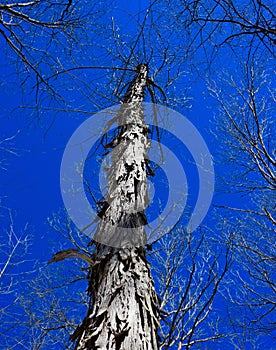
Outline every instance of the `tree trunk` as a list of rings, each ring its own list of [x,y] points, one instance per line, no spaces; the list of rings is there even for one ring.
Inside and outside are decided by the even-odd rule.
[[[144,228],[146,222],[145,209],[148,202],[147,186],[147,151],[150,146],[148,138],[148,128],[144,121],[142,102],[147,81],[148,67],[144,65],[138,65],[136,76],[130,84],[117,118],[119,126],[117,135],[108,146],[112,148],[111,166],[108,171],[108,191],[105,202],[99,215],[101,219],[94,240],[95,244],[94,265],[91,269],[89,284],[89,291],[91,295],[91,306],[83,323],[76,331],[73,336],[73,340],[77,340],[76,350],[90,349],[115,350],[140,350],[144,349],[151,350],[158,349],[157,331],[159,326],[158,315],[158,300],[155,292],[149,264],[146,259],[145,245],[146,239]]]

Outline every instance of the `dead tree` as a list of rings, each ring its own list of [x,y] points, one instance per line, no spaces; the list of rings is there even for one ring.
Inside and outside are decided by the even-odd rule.
[[[91,297],[91,306],[83,323],[75,332],[72,339],[77,341],[76,349],[108,349],[113,350],[130,349],[158,349],[158,343],[157,330],[159,325],[158,314],[158,301],[150,272],[150,267],[146,258],[144,225],[146,224],[145,208],[148,200],[146,184],[147,178],[147,151],[150,146],[148,135],[148,127],[145,123],[142,104],[148,77],[148,65],[138,65],[135,78],[131,82],[125,95],[122,106],[117,116],[119,125],[117,135],[106,147],[112,148],[112,156],[111,165],[108,171],[108,191],[105,202],[99,215],[101,219],[94,239],[95,247],[94,260],[89,279],[89,289]]]

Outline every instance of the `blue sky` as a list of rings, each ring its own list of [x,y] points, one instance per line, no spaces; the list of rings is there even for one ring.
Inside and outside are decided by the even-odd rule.
[[[42,110],[40,119],[36,119],[35,112],[30,108],[21,108],[21,106],[32,106],[33,100],[32,95],[25,94],[20,87],[20,82],[13,65],[8,65],[7,58],[4,54],[0,71],[4,81],[1,97],[1,104],[3,111],[1,116],[2,122],[2,132],[5,138],[15,136],[10,143],[16,150],[16,155],[5,153],[7,166],[7,170],[1,172],[3,192],[5,198],[4,205],[13,208],[19,226],[24,225],[26,221],[33,227],[35,238],[38,233],[43,237],[47,234],[47,218],[63,206],[59,185],[59,172],[63,151],[70,137],[75,130],[88,116],[79,114],[76,118],[73,114],[63,113],[56,114]],[[198,82],[192,91],[192,109],[185,109],[184,113],[199,129],[210,148],[213,136],[209,133],[210,121],[212,114],[206,108],[202,90],[203,86]],[[147,2],[137,2],[137,8],[126,1],[120,4],[118,9],[110,12],[105,20],[110,23],[111,16],[124,35],[130,30],[135,32],[135,22],[130,18],[142,10],[141,18]],[[34,254],[41,253],[41,247],[38,252],[34,247]],[[5,77],[11,75],[10,79],[6,80]],[[73,91],[72,99],[77,91]],[[36,238],[33,246],[36,246]],[[47,252],[47,244],[44,251]],[[46,99],[45,106],[48,103]],[[88,60],[85,64],[89,64]]]
[[[5,208],[11,208],[16,230],[20,233],[28,223],[27,230],[32,237],[32,244],[29,249],[29,259],[33,261],[46,262],[58,246],[64,244],[57,241],[59,236],[49,227],[48,219],[64,208],[60,188],[60,168],[63,152],[70,137],[80,124],[98,110],[119,102],[112,94],[123,76],[121,87],[128,82],[132,75],[128,71],[124,77],[120,70],[90,69],[79,70],[70,75],[64,73],[49,79],[65,101],[53,98],[43,87],[36,96],[35,79],[32,73],[25,82],[26,74],[23,65],[15,65],[16,58],[1,37],[0,44],[3,49],[0,54],[0,106],[1,140],[7,139],[5,143],[0,143],[0,154],[3,161],[0,165],[1,226],[4,231],[8,229],[10,221]],[[147,58],[151,57],[150,64],[150,77],[161,63],[166,45],[169,45],[169,54],[177,57],[176,61],[172,60],[164,70],[157,74],[155,83],[168,93],[169,105],[187,117],[200,132],[214,158],[216,180],[213,204],[244,208],[252,207],[251,195],[235,194],[236,189],[221,182],[221,178],[228,179],[237,171],[235,164],[230,162],[225,144],[226,136],[218,130],[216,122],[220,117],[219,105],[215,99],[209,95],[207,80],[219,86],[226,97],[235,97],[235,92],[222,81],[227,78],[226,72],[230,72],[235,79],[242,81],[243,68],[241,64],[244,60],[242,47],[235,52],[226,47],[215,53],[214,66],[211,70],[207,69],[205,53],[210,58],[214,48],[208,45],[206,51],[200,49],[193,55],[185,57],[185,41],[190,35],[181,28],[181,16],[170,17],[170,11],[174,10],[174,4],[166,2],[165,9],[155,7],[153,18],[149,17],[148,22],[156,26],[152,34],[147,26],[145,40],[139,41],[129,62],[129,67],[133,69],[140,59],[145,59],[145,45]],[[85,37],[82,30],[78,31],[79,42],[73,44],[74,61],[67,55],[67,51],[54,46],[49,51],[54,57],[52,62],[45,61],[45,77],[55,74],[54,65],[62,61],[62,67],[71,68],[76,64],[90,66],[123,67],[139,31],[138,23],[142,24],[148,1],[129,2],[125,0],[118,2],[117,9],[111,7],[95,18],[96,25],[100,28],[92,31]],[[199,191],[197,171],[191,163],[191,155],[175,141],[171,141],[170,146],[176,153],[185,168],[190,190],[188,204],[193,208]],[[223,222],[217,222],[212,207],[203,224],[220,236],[219,227],[223,227]],[[160,192],[160,198],[166,200],[168,189],[162,190],[161,177],[154,180]],[[259,68],[263,64],[268,71],[273,71],[274,64],[271,59],[260,61]],[[174,76],[178,71],[182,72],[169,88],[164,87],[169,75]],[[239,223],[240,217],[232,212],[224,215],[226,219],[233,218],[233,223]],[[263,339],[267,349],[273,349],[273,340],[269,336]],[[220,294],[215,307],[226,307]],[[44,49],[43,36],[36,41]],[[159,91],[154,89],[161,102],[162,96]],[[251,344],[247,342],[244,348],[251,349]],[[160,40],[158,29],[165,37]],[[23,272],[30,264],[21,267]],[[150,101],[150,95],[146,94],[146,100]],[[176,11],[179,5],[178,0],[175,4]],[[263,93],[263,98],[268,98],[267,93]],[[174,23],[175,30],[169,27]],[[102,98],[106,94],[110,99]],[[111,32],[112,25],[115,31]],[[153,54],[148,53],[153,49]]]

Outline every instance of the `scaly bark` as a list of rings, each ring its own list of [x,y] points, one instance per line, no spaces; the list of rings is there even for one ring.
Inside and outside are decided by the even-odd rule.
[[[137,70],[137,75],[130,84],[118,115],[120,127],[117,135],[109,146],[113,147],[111,166],[108,172],[108,191],[106,201],[100,214],[101,219],[94,241],[106,243],[96,243],[94,258],[95,265],[91,267],[89,286],[91,298],[91,306],[83,323],[73,335],[73,339],[77,340],[76,350],[92,349],[113,350],[158,350],[157,330],[159,325],[158,316],[158,300],[155,292],[149,264],[146,258],[145,246],[146,240],[144,227],[146,223],[145,208],[148,202],[148,198],[146,185],[147,179],[147,152],[150,146],[148,138],[148,128],[144,120],[142,103],[144,96],[144,91],[147,81],[148,69],[147,65],[138,65]]]

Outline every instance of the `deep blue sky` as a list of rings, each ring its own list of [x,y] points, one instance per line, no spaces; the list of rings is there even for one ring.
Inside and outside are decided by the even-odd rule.
[[[76,78],[71,78],[64,74],[53,80],[53,86],[59,88],[69,107],[66,111],[55,111],[65,107],[41,90],[38,96],[39,114],[35,110],[35,80],[32,76],[22,85],[25,76],[14,63],[15,57],[1,37],[0,39],[0,76],[0,141],[9,138],[8,142],[0,143],[0,181],[0,203],[3,208],[0,212],[0,224],[3,231],[8,230],[10,221],[5,208],[11,208],[16,231],[21,232],[28,222],[28,231],[32,237],[32,244],[29,249],[29,260],[47,261],[59,245],[58,237],[49,226],[47,220],[64,208],[60,191],[60,168],[63,152],[71,135],[81,123],[101,108],[109,106],[118,101],[114,96],[112,101],[102,99],[100,94],[112,94],[112,84],[116,85],[120,76],[119,72],[114,73],[114,82],[111,70],[88,70],[75,72]],[[237,170],[221,152],[225,134],[218,134],[214,118],[219,116],[218,105],[214,99],[210,97],[205,80],[210,73],[209,78],[219,84],[225,70],[230,71],[237,80],[241,76],[240,57],[230,54],[227,50],[217,54],[215,68],[211,73],[206,70],[204,51],[197,52],[193,66],[187,57],[187,62],[179,57],[183,71],[178,80],[168,91],[171,98],[186,99],[182,105],[176,103],[174,107],[191,121],[198,129],[214,157],[216,181],[213,204],[227,205],[244,208],[252,205],[249,196],[242,196],[231,193],[235,188],[223,188],[220,178],[229,176]],[[112,24],[112,17],[116,27],[120,28],[120,49],[126,56],[129,52],[129,43],[133,43],[138,31],[137,20],[142,21],[148,1],[119,1],[117,10],[111,9],[99,21],[103,26],[97,34],[90,33],[92,42],[102,36],[102,43],[99,39],[96,44],[83,48],[83,54],[80,45],[76,45],[75,50],[80,50],[81,54],[77,58],[82,65],[124,66],[120,59],[106,53],[105,49],[117,53],[112,36],[105,29]],[[190,190],[188,204],[193,208],[198,192],[198,180],[196,168],[186,163],[191,162],[191,155],[174,140],[170,146],[177,152],[185,169]],[[216,233],[220,234],[216,220],[211,211],[203,223]],[[172,33],[168,30],[164,35],[172,48],[181,44],[177,33]],[[156,56],[152,61],[154,67],[158,66],[162,51],[161,42],[153,41]],[[72,67],[72,63],[64,53],[58,50],[53,52],[55,58],[61,58],[66,68]],[[156,82],[162,88],[167,76],[165,72],[157,76]],[[135,53],[143,61],[143,46],[140,42]],[[162,185],[155,179],[162,200],[167,194],[167,188],[162,193]],[[273,349],[270,338],[266,342],[267,348]],[[216,307],[226,307],[219,298]],[[222,85],[225,95],[233,93]],[[173,67],[171,74],[175,73],[178,67],[176,63]],[[125,84],[131,76],[130,72],[124,78]],[[134,58],[129,65],[134,68]],[[74,108],[84,112],[75,113]],[[43,37],[38,44],[43,46]],[[140,10],[142,16],[135,16]],[[150,76],[154,68],[150,66]],[[100,99],[98,107],[95,100]],[[151,99],[147,93],[146,100]],[[183,41],[187,34],[183,33]],[[87,40],[80,35],[81,40]],[[160,16],[164,10],[160,9]],[[22,266],[22,271],[27,268]]]
[[[34,255],[41,254],[41,244],[37,245],[38,239],[47,236],[47,218],[63,207],[59,184],[59,172],[63,151],[67,142],[74,131],[87,116],[83,115],[76,118],[72,115],[61,113],[55,118],[52,113],[42,113],[41,120],[36,119],[28,109],[19,106],[28,106],[31,99],[23,93],[20,84],[20,76],[16,75],[15,67],[9,64],[7,57],[3,55],[0,74],[4,82],[0,98],[2,108],[1,117],[1,134],[5,137],[15,136],[10,145],[16,149],[16,155],[5,152],[7,170],[1,171],[1,180],[2,192],[5,199],[2,204],[13,209],[18,227],[23,226],[28,222],[34,234],[34,244],[33,251]],[[192,99],[192,109],[187,109],[183,112],[194,124],[199,130],[211,150],[213,136],[209,132],[212,110],[206,108],[203,92],[203,84],[198,83],[191,91]],[[128,1],[120,2],[118,10],[110,12],[108,20],[114,15],[116,24],[123,29],[124,34],[128,30],[135,30],[135,23],[131,18],[130,13],[135,14],[142,9],[141,18],[146,2],[135,3],[136,7]],[[43,248],[46,255],[50,254],[46,242]],[[196,187],[198,182],[194,179]]]

